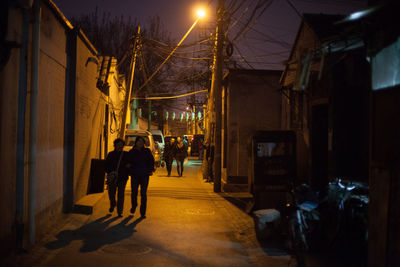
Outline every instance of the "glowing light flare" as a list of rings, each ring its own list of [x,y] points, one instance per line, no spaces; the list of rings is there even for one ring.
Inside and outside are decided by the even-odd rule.
[[[352,20],[356,20],[364,17],[368,15],[377,9],[375,8],[372,8],[368,9],[360,11],[355,12],[349,15],[345,20],[351,21]]]
[[[201,19],[202,17],[203,19],[206,15],[206,11],[204,9],[200,8],[199,7],[196,11],[196,13],[197,17]]]

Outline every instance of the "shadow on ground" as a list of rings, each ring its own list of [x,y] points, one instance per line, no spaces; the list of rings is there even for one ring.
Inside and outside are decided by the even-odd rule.
[[[56,235],[57,240],[45,244],[45,247],[50,250],[54,250],[68,246],[73,240],[82,240],[83,244],[79,251],[82,252],[93,252],[108,244],[112,244],[131,237],[136,230],[135,229],[136,225],[141,222],[144,218],[139,218],[129,223],[133,216],[129,216],[123,219],[120,223],[110,226],[115,221],[121,218],[117,217],[111,217],[111,215],[106,215],[92,222],[86,224],[74,230],[63,230]]]

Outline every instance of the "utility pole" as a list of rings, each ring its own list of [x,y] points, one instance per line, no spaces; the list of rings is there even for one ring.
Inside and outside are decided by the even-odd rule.
[[[151,100],[148,100],[148,131],[150,131],[151,127],[151,119],[152,109],[152,105]]]
[[[150,131],[151,127],[151,122],[152,104],[150,98],[148,101],[148,129],[146,130]],[[140,54],[142,69],[142,73],[145,80],[148,80],[146,68],[144,58],[142,52]],[[148,94],[149,94],[152,92],[151,87],[149,83],[147,83],[146,88],[147,86]]]
[[[219,0],[219,3],[217,11],[217,21],[216,36],[213,63],[212,81],[211,88],[211,94],[214,100],[215,127],[214,134],[214,140],[215,144],[214,153],[214,192],[221,192],[221,144],[222,108],[222,77],[223,61],[223,57],[224,29],[224,19],[225,7],[224,9],[225,1],[223,0]]]
[[[129,86],[126,91],[125,100],[125,102],[123,108],[123,113],[120,130],[119,135],[120,138],[124,139],[125,135],[126,122],[127,112],[129,107],[131,96],[131,94],[133,90],[133,83],[135,67],[137,54],[138,46],[140,39],[140,26],[138,26],[138,31],[135,40],[133,49],[134,53],[133,57],[131,61],[131,73],[129,79]]]

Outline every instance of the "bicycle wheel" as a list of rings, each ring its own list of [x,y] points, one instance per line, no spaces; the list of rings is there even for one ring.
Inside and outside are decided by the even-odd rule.
[[[307,252],[309,248],[306,236],[304,229],[300,223],[294,218],[290,220],[289,225],[289,229],[291,240],[291,245],[293,250],[296,251]]]
[[[292,249],[297,260],[297,262],[299,267],[305,266],[305,254],[308,249],[304,233],[303,233],[301,225],[300,225],[296,219],[297,218],[292,218],[289,222],[289,229],[291,248]]]

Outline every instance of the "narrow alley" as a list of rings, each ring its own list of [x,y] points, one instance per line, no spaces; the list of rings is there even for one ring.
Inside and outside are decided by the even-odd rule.
[[[91,215],[69,214],[66,225],[59,229],[49,230],[49,235],[29,253],[13,261],[17,265],[30,266],[34,265],[47,266],[207,266],[296,266],[295,260],[283,251],[267,251],[260,246],[256,237],[253,218],[224,198],[226,193],[217,194],[212,191],[212,184],[203,182],[201,174],[201,161],[190,159],[184,170],[183,177],[177,177],[175,163],[171,177],[167,177],[165,168],[159,168],[151,178],[148,193],[148,209],[146,218],[141,218],[138,212],[133,215],[129,214],[130,204],[130,180],[127,185],[123,217],[118,219],[116,212],[112,214],[108,213],[109,203],[106,190],[95,204]]]

